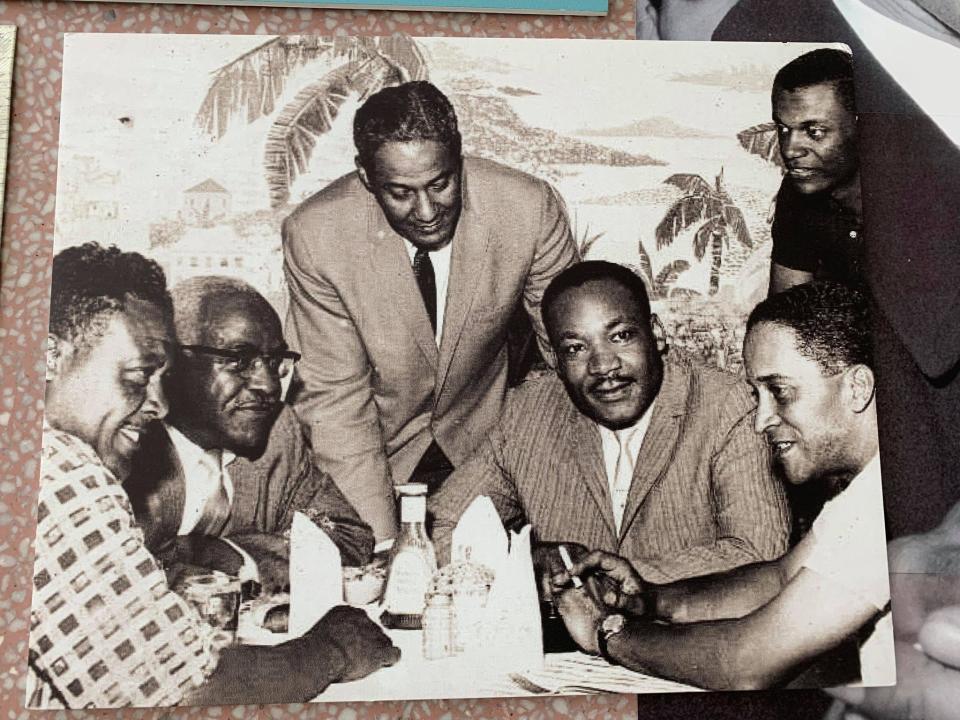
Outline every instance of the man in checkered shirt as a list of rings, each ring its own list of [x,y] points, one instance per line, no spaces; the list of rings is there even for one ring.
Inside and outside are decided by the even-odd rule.
[[[163,569],[148,551],[121,483],[129,472],[130,460],[148,423],[164,418],[167,408],[160,384],[172,338],[172,306],[160,267],[142,256],[92,244],[66,249],[54,259],[47,361],[47,388],[29,652],[29,707],[100,707],[307,701],[331,683],[359,678],[397,661],[400,653],[360,609],[336,607],[302,637],[274,647],[231,646],[217,655],[203,638],[199,619],[189,605],[169,589]]]

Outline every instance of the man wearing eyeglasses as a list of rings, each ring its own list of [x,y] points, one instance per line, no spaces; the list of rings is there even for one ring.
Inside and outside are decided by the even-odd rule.
[[[306,513],[328,533],[339,548],[345,565],[366,563],[373,549],[373,534],[328,475],[313,465],[311,449],[291,409],[281,402],[281,383],[300,356],[287,348],[277,313],[255,289],[241,281],[223,277],[201,277],[187,280],[173,289],[178,351],[164,385],[171,409],[166,419],[143,439],[127,489],[150,549],[172,566],[211,566],[258,580],[272,590],[287,584],[288,554],[283,535],[290,527],[295,510]]]

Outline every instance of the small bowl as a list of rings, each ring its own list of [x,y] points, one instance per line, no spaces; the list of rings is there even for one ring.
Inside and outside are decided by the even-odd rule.
[[[349,605],[359,607],[376,603],[381,597],[384,590],[386,575],[386,570],[380,563],[357,567],[344,567],[343,572],[343,590],[345,602]]]

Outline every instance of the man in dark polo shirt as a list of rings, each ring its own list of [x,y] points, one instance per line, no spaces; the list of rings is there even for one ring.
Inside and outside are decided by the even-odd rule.
[[[773,245],[770,279],[770,294],[815,279],[830,279],[853,285],[860,284],[862,276],[861,203],[851,57],[847,52],[833,49],[819,49],[798,57],[780,70],[775,79],[772,94],[773,117],[778,129],[780,152],[786,171],[778,196],[772,231]]]

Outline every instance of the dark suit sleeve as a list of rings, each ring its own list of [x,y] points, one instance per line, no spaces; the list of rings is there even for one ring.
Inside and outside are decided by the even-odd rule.
[[[474,499],[484,495],[491,499],[505,527],[515,529],[525,524],[525,516],[520,497],[512,478],[505,453],[505,440],[508,436],[498,424],[472,457],[446,479],[439,490],[428,499],[428,514],[432,521],[432,538],[440,564],[446,564],[450,559],[453,532],[460,518]]]
[[[573,238],[562,198],[552,186],[543,182],[540,226],[541,231],[532,265],[528,273],[524,290],[524,306],[533,326],[544,359],[552,366],[553,357],[540,312],[540,302],[546,288],[554,277],[567,267],[579,261],[579,253]]]
[[[292,346],[304,356],[298,366],[291,398],[298,415],[308,427],[317,463],[335,477],[344,494],[373,530],[378,541],[395,537],[397,529],[393,485],[371,382],[372,372],[365,348],[352,318],[335,287],[319,271],[310,250],[310,234],[321,232],[293,215],[283,223],[284,270],[290,299],[285,333]]]
[[[720,404],[711,467],[711,491],[717,539],[711,544],[691,547],[662,560],[637,567],[640,574],[656,582],[665,582],[679,577],[711,574],[747,564],[777,559],[787,551],[790,531],[790,517],[783,485],[772,475],[768,448],[762,437],[753,429],[753,404],[745,389],[735,385]]]

